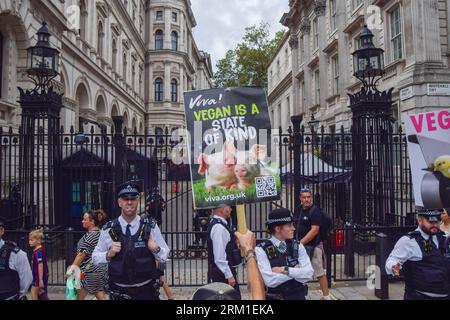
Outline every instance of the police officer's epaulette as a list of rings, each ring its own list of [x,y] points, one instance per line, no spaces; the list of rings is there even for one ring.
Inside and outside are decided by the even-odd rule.
[[[102,230],[106,230],[111,228],[115,226],[119,223],[117,218],[115,219],[114,219],[106,223],[102,228]]]
[[[417,236],[421,236],[421,233],[418,231],[414,231],[410,232],[406,235],[411,239],[413,239],[417,237]]]
[[[14,242],[13,241],[9,241],[7,240],[4,245],[9,246],[14,253],[18,253],[20,250],[19,246]]]

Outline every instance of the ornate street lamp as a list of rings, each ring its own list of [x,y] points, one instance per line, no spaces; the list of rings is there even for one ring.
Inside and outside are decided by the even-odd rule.
[[[62,224],[67,220],[61,209],[60,193],[61,189],[61,177],[59,167],[61,158],[60,137],[60,113],[62,106],[62,99],[63,93],[57,93],[49,83],[59,74],[59,51],[51,46],[50,41],[51,35],[47,26],[44,21],[41,28],[37,32],[37,44],[27,49],[27,67],[26,72],[29,78],[34,82],[35,86],[32,90],[25,90],[19,86],[21,111],[21,141],[20,150],[21,160],[20,164],[21,188],[24,198],[23,202],[26,230],[35,225],[49,224],[48,223]],[[49,197],[44,197],[41,192],[35,189],[38,184],[46,185],[43,189]],[[44,213],[38,208],[46,208]],[[41,138],[45,134],[45,139]]]
[[[27,75],[33,80],[36,85],[35,89],[33,91],[45,90],[49,85],[50,81],[59,74],[59,51],[51,46],[49,39],[50,39],[51,35],[48,29],[46,22],[43,22],[41,27],[37,33],[38,40],[35,46],[29,47],[27,50]]]
[[[376,84],[384,73],[384,60],[383,58],[384,50],[380,48],[375,48],[373,41],[374,36],[370,29],[365,25],[360,35],[360,49],[352,53],[353,57],[354,75],[357,78],[363,83],[366,89],[371,89],[378,91],[376,88]]]
[[[320,123],[320,120],[316,119],[314,115],[315,114],[311,114],[311,117],[309,122],[308,120],[308,124],[310,127],[312,132],[315,131],[316,126]]]

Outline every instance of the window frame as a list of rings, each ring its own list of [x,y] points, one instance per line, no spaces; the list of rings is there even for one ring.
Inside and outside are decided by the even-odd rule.
[[[164,11],[162,10],[156,10],[155,17],[155,21],[164,21]],[[161,13],[161,16],[159,16],[159,13]]]
[[[316,16],[313,21],[314,36],[313,37],[313,49],[314,51],[318,49],[319,45],[319,40],[318,23],[318,19]]]
[[[332,67],[333,87],[333,94],[335,95],[339,94],[340,87],[339,86],[340,71],[339,60],[339,56],[340,55],[336,54],[331,58],[332,63]]]
[[[159,77],[155,79],[154,83],[154,87],[155,101],[158,102],[162,102],[164,99],[164,82],[163,78]]]
[[[178,102],[178,81],[176,79],[172,79],[171,82],[171,101],[174,102]]]
[[[315,81],[314,80],[315,89],[314,87],[315,95],[315,105],[320,105],[320,89],[321,91],[320,84],[320,70],[316,70],[314,73]]]
[[[333,33],[337,28],[337,0],[330,0],[330,32]]]
[[[164,49],[164,31],[160,29],[157,29],[155,32],[155,50],[160,50]]]
[[[389,24],[389,47],[390,55],[389,53],[390,62],[395,62],[395,61],[403,59],[404,56],[403,53],[404,46],[403,41],[403,34],[402,17],[401,6],[397,5],[391,9],[388,13],[389,19],[387,19]],[[394,37],[393,35],[394,29],[394,22],[398,23],[398,27],[397,32]],[[393,19],[393,15],[398,11],[398,18],[395,22]]]
[[[173,11],[172,12],[172,16],[171,14],[172,18],[172,22],[177,23],[178,21],[178,13]]]
[[[178,32],[176,32],[175,30],[171,32],[171,49],[174,51],[178,51]]]

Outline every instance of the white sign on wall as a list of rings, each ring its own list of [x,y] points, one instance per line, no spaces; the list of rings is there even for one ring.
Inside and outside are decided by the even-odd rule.
[[[400,100],[403,101],[408,99],[414,96],[414,90],[412,86],[405,88],[401,90],[400,91]]]
[[[427,93],[429,95],[450,95],[450,84],[436,83],[432,84],[428,84],[428,88]]]

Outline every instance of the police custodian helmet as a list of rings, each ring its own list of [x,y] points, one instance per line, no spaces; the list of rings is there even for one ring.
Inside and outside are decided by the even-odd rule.
[[[290,210],[285,208],[278,208],[280,209],[275,209],[270,212],[267,220],[266,223],[267,226],[278,226],[290,223],[294,222],[293,221],[293,219],[292,214]]]
[[[133,181],[129,181],[122,184],[117,187],[116,192],[118,198],[138,198],[140,194],[141,190],[139,184]]]

